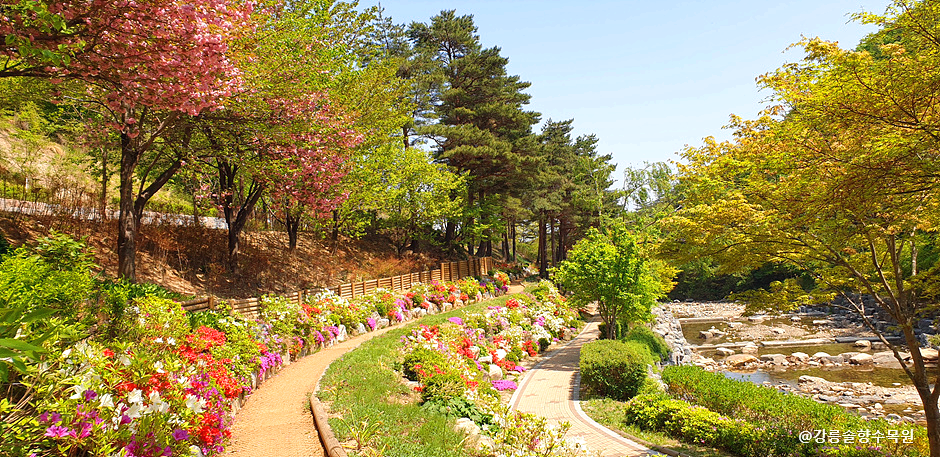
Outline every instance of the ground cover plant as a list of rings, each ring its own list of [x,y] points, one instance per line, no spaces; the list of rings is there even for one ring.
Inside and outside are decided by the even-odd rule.
[[[286,358],[327,345],[353,332],[409,319],[433,307],[414,291],[402,296],[381,289],[360,301],[349,302],[328,292],[309,296],[303,304],[276,296],[263,296],[261,318],[247,319],[223,305],[213,310],[186,313],[168,291],[98,278],[82,243],[57,234],[30,247],[22,247],[0,259],[0,319],[0,362],[4,376],[0,398],[0,454],[9,456],[46,455],[212,455],[221,453],[230,434],[232,403],[244,397]],[[455,293],[454,303],[462,303],[457,284],[433,284]],[[498,278],[487,282],[502,285]]]
[[[516,455],[578,455],[579,449],[562,439],[566,428],[549,427],[544,419],[528,414],[509,412],[499,399],[498,391],[517,387],[512,379],[493,379],[488,376],[491,369],[509,377],[523,369],[517,365],[519,357],[538,354],[538,339],[555,339],[575,323],[577,313],[566,306],[551,283],[543,282],[528,294],[503,297],[444,314],[426,317],[414,324],[374,339],[334,362],[321,383],[321,398],[331,402],[334,410],[342,413],[344,419],[334,424],[340,438],[352,440],[363,426],[373,425],[375,432],[367,439],[371,451],[386,455],[449,456],[481,454]],[[460,417],[472,419],[492,441],[488,451],[475,450],[464,434],[453,430],[454,420]],[[419,381],[417,386],[410,387],[403,383],[403,376]]]
[[[894,426],[883,421],[867,421],[845,410],[791,394],[785,394],[773,389],[735,380],[691,366],[670,366],[663,370],[662,379],[667,384],[669,395],[661,392],[646,393],[633,398],[624,409],[625,422],[647,430],[662,431],[684,441],[706,444],[742,456],[785,455],[860,456],[909,456],[926,455],[927,442],[922,429],[914,429],[912,443],[905,443],[903,438],[891,440],[889,436],[904,437],[899,429],[911,429],[907,427]],[[871,433],[872,437],[851,444],[805,440],[805,434],[817,430],[836,430],[845,437],[852,436],[861,439],[863,433]],[[883,437],[877,445],[873,436]]]

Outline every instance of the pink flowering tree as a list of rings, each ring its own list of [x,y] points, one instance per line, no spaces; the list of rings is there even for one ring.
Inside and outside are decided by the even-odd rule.
[[[160,170],[147,164],[143,174],[150,182],[137,176],[142,158],[162,141],[163,135],[183,118],[219,108],[222,100],[242,86],[241,74],[229,56],[231,43],[251,28],[253,3],[224,0],[77,0],[55,1],[15,0],[4,1],[0,14],[0,35],[4,35],[4,45],[0,49],[0,76],[26,76],[81,80],[87,84],[84,101],[103,114],[106,124],[120,133],[120,202],[118,240],[119,275],[130,280],[136,279],[136,239],[143,209],[149,199],[165,185],[182,164],[182,157],[149,159],[148,164],[164,163]],[[140,183],[135,190],[135,176]]]

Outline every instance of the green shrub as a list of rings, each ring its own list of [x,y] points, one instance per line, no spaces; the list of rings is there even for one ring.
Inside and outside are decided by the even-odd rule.
[[[419,381],[421,370],[429,371],[433,371],[433,367],[438,366],[444,366],[446,362],[444,355],[437,351],[421,347],[417,347],[411,352],[406,355],[402,364],[404,377],[412,381]]]
[[[668,357],[669,351],[668,345],[662,337],[656,334],[648,328],[642,325],[636,325],[626,333],[623,338],[624,341],[634,341],[646,345],[650,352],[660,360],[664,360]]]
[[[581,379],[586,388],[596,394],[619,400],[626,400],[635,396],[645,382],[647,371],[647,365],[653,363],[654,359],[645,345],[635,342],[624,342],[613,340],[600,340],[586,344],[582,347],[580,365]]]

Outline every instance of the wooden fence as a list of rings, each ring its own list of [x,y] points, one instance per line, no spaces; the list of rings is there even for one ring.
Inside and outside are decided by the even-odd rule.
[[[437,269],[353,283],[342,284],[334,287],[303,290],[288,294],[284,297],[301,304],[307,295],[314,294],[325,290],[329,290],[346,299],[351,299],[365,295],[378,288],[384,288],[394,291],[404,291],[419,283],[427,283],[435,280],[451,282],[467,277],[482,276],[495,269],[492,258],[484,257],[455,262],[445,262]],[[256,318],[260,317],[261,306],[259,298],[226,300],[232,309],[249,318]],[[181,304],[186,311],[198,311],[215,308],[218,301],[215,297],[210,296],[191,300]]]

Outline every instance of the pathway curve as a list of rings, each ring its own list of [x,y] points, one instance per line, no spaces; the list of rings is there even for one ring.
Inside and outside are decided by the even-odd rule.
[[[578,396],[579,382],[579,362],[581,346],[598,338],[599,332],[598,328],[599,320],[595,319],[588,323],[582,332],[567,345],[554,351],[552,356],[529,371],[510,401],[510,407],[519,411],[538,414],[554,424],[567,422],[572,425],[565,438],[581,438],[589,449],[602,452],[603,457],[656,455],[660,454],[617,434],[592,420],[581,410]]]
[[[245,406],[237,412],[232,429],[232,438],[225,454],[229,456],[250,457],[319,457],[325,455],[308,406],[309,398],[326,369],[332,361],[374,337],[381,335],[396,327],[387,327],[323,349],[290,364],[265,382],[249,396]]]

